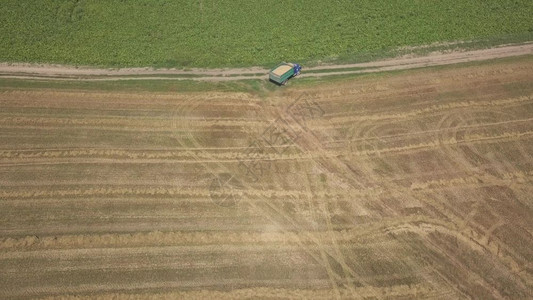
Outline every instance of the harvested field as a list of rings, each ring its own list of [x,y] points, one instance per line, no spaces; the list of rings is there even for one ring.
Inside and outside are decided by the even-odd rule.
[[[486,299],[526,299],[533,294],[533,197],[533,62],[530,58],[517,61],[362,77],[318,86],[284,90],[264,98],[244,93],[131,93],[36,89],[4,89],[0,93],[0,298],[94,297],[139,298],[239,298]]]

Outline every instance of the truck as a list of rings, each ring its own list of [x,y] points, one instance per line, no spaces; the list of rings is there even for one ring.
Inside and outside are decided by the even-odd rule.
[[[300,74],[302,68],[299,64],[283,62],[278,65],[270,70],[269,75],[269,79],[279,85],[285,85],[290,78],[297,76]]]

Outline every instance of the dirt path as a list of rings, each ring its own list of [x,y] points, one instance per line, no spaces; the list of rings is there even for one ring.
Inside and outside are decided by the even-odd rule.
[[[192,69],[188,70],[170,69],[137,68],[101,69],[86,67],[77,67],[58,65],[44,65],[12,63],[0,63],[0,78],[36,79],[41,78],[56,80],[112,81],[117,80],[185,80],[208,81],[231,81],[249,79],[267,79],[268,69],[259,67],[223,69]],[[533,42],[519,45],[509,45],[488,49],[465,51],[458,51],[446,53],[434,52],[424,56],[410,57],[406,56],[372,62],[351,64],[329,65],[305,68],[302,77],[318,77],[338,75],[390,71],[477,61],[533,54]],[[181,77],[165,77],[170,75]]]

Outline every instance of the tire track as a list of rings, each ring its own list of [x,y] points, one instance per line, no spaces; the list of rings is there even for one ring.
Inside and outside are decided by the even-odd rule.
[[[352,116],[332,117],[330,119],[326,113],[324,120],[319,122],[327,122],[328,125],[332,125],[350,123],[355,123],[363,121],[370,121],[374,122],[379,121],[387,121],[405,119],[422,116],[425,116],[436,113],[447,112],[451,110],[458,109],[462,110],[474,108],[481,108],[506,107],[533,103],[533,94],[528,94],[530,95],[512,98],[493,100],[469,101],[465,101],[445,104],[433,105],[429,107],[411,110],[407,112],[387,114],[376,114]],[[316,122],[310,121],[312,127],[317,126]]]
[[[336,273],[332,272],[329,260],[326,256],[326,254],[335,259],[338,263],[340,258],[337,258],[329,252],[321,251],[320,256],[316,256],[313,252],[310,251],[299,242],[300,245],[315,261],[323,266],[327,272],[329,278],[333,289],[337,290],[338,288],[336,282],[339,279]],[[269,215],[269,212],[262,209],[256,203],[250,202],[246,203],[265,216],[269,220],[276,224],[276,227],[284,231],[280,225],[276,220],[277,217],[281,217],[286,223],[288,220],[294,230],[300,228],[300,224],[293,221],[291,217],[282,212],[279,208],[274,206],[268,202],[263,202],[269,204],[267,205],[277,213],[274,217]],[[345,264],[343,267],[350,272],[351,275],[359,280],[359,282],[368,287],[371,286],[347,266]],[[218,173],[204,164],[204,167],[214,176],[218,176],[219,172]],[[224,170],[224,173],[232,174],[222,164],[218,164],[217,168]],[[194,138],[189,139],[194,142],[194,147],[202,147]],[[321,245],[315,238],[314,242],[318,245]],[[241,181],[246,182],[243,178]],[[337,299],[339,295],[337,292]]]

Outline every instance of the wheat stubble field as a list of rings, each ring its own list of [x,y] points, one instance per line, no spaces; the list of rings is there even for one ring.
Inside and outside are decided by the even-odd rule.
[[[3,89],[0,94],[0,298],[88,297],[145,298],[257,298],[469,299],[526,299],[532,295],[533,93],[533,60],[525,59],[497,63],[402,72],[284,90],[265,97],[244,93],[138,93],[83,91],[56,89]]]

